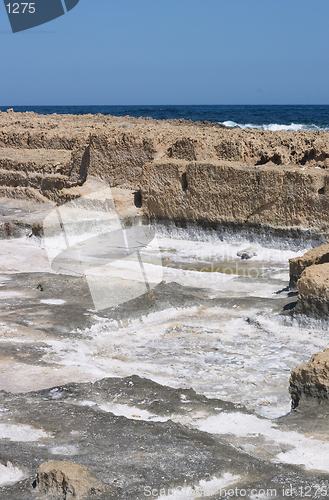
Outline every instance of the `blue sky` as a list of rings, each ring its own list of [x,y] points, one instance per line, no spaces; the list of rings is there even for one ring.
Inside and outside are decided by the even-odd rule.
[[[25,32],[12,34],[4,5],[0,5],[1,70],[0,89],[0,105],[27,105],[204,104],[329,104],[329,0],[122,0],[115,2],[108,0],[80,0],[79,4],[67,14],[49,23]]]

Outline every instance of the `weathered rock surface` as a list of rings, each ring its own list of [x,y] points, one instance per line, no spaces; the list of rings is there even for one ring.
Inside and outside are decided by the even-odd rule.
[[[307,252],[303,256],[289,259],[290,273],[290,280],[289,287],[295,287],[303,272],[309,266],[321,264],[329,262],[329,244],[318,246]]]
[[[70,499],[82,500],[92,498],[97,499],[101,495],[106,493],[107,500],[118,498],[112,489],[107,485],[96,477],[88,468],[75,463],[63,461],[55,461],[51,460],[40,465],[36,479],[33,485],[37,492],[41,493],[44,498],[58,500],[72,500]]]
[[[98,115],[44,115],[8,112],[0,114],[0,195],[18,198],[50,199],[60,204],[78,196],[79,187],[92,177],[98,177],[113,187],[121,187],[142,192],[140,201],[146,214],[156,217],[203,221],[211,223],[253,225],[273,228],[294,227],[322,232],[329,230],[328,203],[329,132],[298,132],[227,129],[216,124],[191,122],[184,120],[170,120],[158,121],[148,118],[117,117]]]
[[[2,148],[0,151],[0,195],[25,199],[35,199],[42,202],[49,199],[57,201],[63,188],[69,188],[83,183],[85,179],[82,174],[78,174],[74,169],[74,165],[78,163],[72,152],[66,150],[9,148]],[[82,161],[80,158],[80,171]]]
[[[322,352],[314,354],[309,362],[299,366],[292,370],[290,380],[290,389],[289,389],[292,399],[292,407],[296,408],[300,402],[308,398],[311,398],[315,401],[320,402],[327,401],[329,396],[329,349],[327,349]]]
[[[0,196],[0,239],[9,239],[24,236],[43,236],[43,222],[49,212],[55,208],[55,203],[47,199],[42,203],[36,201],[36,199],[13,199]],[[111,192],[116,212],[122,220],[123,223],[134,224],[134,220],[139,221],[143,215],[141,208],[138,208],[136,201],[136,191],[120,188],[111,188]],[[82,185],[69,189],[62,189],[63,197],[68,192],[66,199],[77,198],[102,190],[108,186],[103,183],[91,178]]]
[[[325,317],[329,315],[329,263],[313,265],[305,269],[297,283],[298,296],[297,311],[315,317]]]
[[[165,120],[159,121],[148,118],[117,117],[100,115],[39,115],[33,112],[19,113],[8,112],[0,114],[0,148],[14,148],[72,150],[80,148],[85,144],[90,147],[91,157],[96,150],[98,159],[111,158],[110,165],[115,166],[113,159],[117,158],[120,169],[124,160],[126,164],[136,165],[151,159],[169,158],[200,161],[217,160],[240,161],[248,165],[302,165],[329,167],[329,159],[328,132],[321,131],[315,132],[302,131],[296,132],[276,132],[256,130],[226,129],[217,124],[194,122],[183,120]],[[96,166],[96,160],[92,159],[91,164]]]
[[[220,498],[217,488],[230,473],[230,488],[257,489],[277,489],[281,493],[282,487],[293,482],[294,488],[301,484],[309,484],[314,492],[319,482],[319,473],[324,484],[328,484],[329,476],[327,472],[310,471],[292,464],[280,462],[276,457],[287,452],[287,444],[265,439],[263,428],[268,429],[268,421],[249,413],[242,406],[215,399],[208,399],[191,389],[175,389],[160,385],[150,380],[134,376],[125,378],[104,379],[93,383],[63,385],[40,391],[21,394],[0,393],[1,404],[8,412],[1,412],[1,423],[26,424],[36,430],[47,429],[47,437],[37,441],[23,442],[1,439],[1,454],[26,473],[26,479],[0,487],[0,500],[63,500],[66,491],[66,500],[80,497],[80,483],[87,483],[90,493],[86,500],[111,500],[111,490],[94,494],[90,489],[108,484],[112,486],[120,499],[135,500],[173,496],[177,498]],[[225,424],[219,424],[216,434],[185,425],[192,415],[213,419],[222,416],[245,422],[249,430],[247,451],[245,434],[230,435],[230,426],[225,433]],[[310,419],[301,418],[291,426],[285,417],[273,423],[276,435],[279,431],[299,430],[300,422],[309,426]],[[32,485],[39,468],[39,478],[48,488],[38,492]],[[144,419],[145,410],[159,420]],[[117,407],[125,409],[126,416],[115,414]],[[316,425],[324,420],[315,418],[311,424]],[[65,462],[53,462],[54,455]],[[71,496],[72,484],[75,488],[75,497]],[[209,490],[208,486],[215,483],[215,487]],[[71,491],[66,487],[70,483]]]
[[[276,228],[307,228],[321,232],[329,229],[329,197],[319,193],[323,186],[329,186],[329,176],[325,170],[311,168],[307,169],[270,166],[248,166],[238,163],[223,161],[203,162],[189,162],[182,160],[162,160],[143,165],[143,181],[141,187],[144,208],[150,217],[177,220],[205,222],[216,224],[233,224],[243,226],[264,226]]]

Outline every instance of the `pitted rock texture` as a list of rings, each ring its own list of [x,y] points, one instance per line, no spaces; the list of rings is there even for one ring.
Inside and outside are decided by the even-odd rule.
[[[319,402],[327,401],[329,396],[329,349],[327,349],[322,352],[314,354],[309,362],[299,366],[292,370],[290,380],[290,386],[289,390],[292,400],[292,409],[296,408],[302,401],[309,399]]]
[[[149,217],[194,221],[206,221],[216,224],[224,223],[246,225],[262,225],[275,228],[307,228],[321,232],[329,229],[329,196],[318,193],[321,186],[329,186],[329,176],[326,170],[311,168],[307,169],[270,166],[248,166],[237,163],[224,161],[202,162],[187,162],[183,160],[162,160],[144,165],[141,191],[144,209]]]
[[[303,272],[306,268],[313,265],[317,265],[329,262],[329,244],[325,245],[321,245],[312,249],[304,254],[303,256],[294,258],[289,260],[290,272],[290,280],[289,287],[295,287]]]
[[[308,315],[320,318],[323,317],[328,317],[329,313],[329,263],[324,263],[326,264],[313,265],[305,269],[297,283],[298,296],[297,311]]]
[[[119,150],[130,153],[132,158],[144,148],[144,160],[149,159],[171,158],[200,161],[218,160],[241,161],[248,165],[283,165],[320,166],[325,168],[329,166],[329,133],[324,131],[302,131],[296,132],[228,129],[218,124],[195,122],[184,120],[155,120],[151,118],[138,118],[97,115],[40,115],[32,112],[20,113],[6,112],[0,114],[0,148],[16,148],[73,150],[87,142],[102,154],[112,154]]]
[[[165,218],[206,220],[210,222],[263,225],[267,227],[288,227],[309,228],[315,226],[315,231],[326,231],[328,227],[328,202],[329,132],[300,131],[296,132],[229,129],[217,124],[175,120],[158,121],[148,118],[117,117],[100,115],[39,115],[32,112],[22,113],[0,113],[0,195],[18,198],[50,199],[62,204],[78,195],[78,188],[91,177],[97,177],[112,187],[121,187],[141,192],[145,214]]]
[[[33,485],[37,492],[41,494],[43,498],[51,500],[69,500],[73,499],[80,500],[84,500],[105,498],[102,494],[106,494],[106,500],[116,499],[117,497],[112,488],[101,481],[86,467],[75,463],[63,461],[55,461],[51,460],[40,465],[36,479]]]

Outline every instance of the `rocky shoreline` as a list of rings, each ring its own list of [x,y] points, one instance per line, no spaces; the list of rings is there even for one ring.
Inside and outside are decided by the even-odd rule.
[[[290,259],[290,287],[297,287],[298,295],[296,308],[296,312],[307,316],[326,320],[329,316],[329,244],[316,247],[306,253],[301,257]],[[294,369],[291,374],[290,383],[290,391],[292,398],[292,408],[294,409],[305,401],[312,402],[326,402],[328,398],[328,393],[327,386],[329,381],[328,362],[328,349],[323,352],[314,354],[309,362]]]
[[[329,132],[275,132],[255,130],[227,129],[215,124],[187,122],[183,120],[158,121],[145,118],[116,117],[99,115],[54,115],[42,116],[31,112],[18,113],[10,112],[0,113],[0,195],[51,200],[62,203],[79,195],[79,188],[89,179],[95,177],[114,187],[121,187],[141,191],[144,212],[150,216],[222,223],[262,224],[266,227],[314,229],[320,233],[329,231],[328,202]]]
[[[329,132],[271,132],[231,129],[208,123],[195,123],[182,120],[162,121],[140,118],[83,115],[79,116],[42,115],[8,112],[0,114],[0,182],[1,210],[0,238],[6,240],[27,236],[42,238],[44,215],[57,206],[110,185],[117,212],[128,226],[140,220],[170,221],[180,227],[193,223],[201,227],[233,231],[249,230],[270,237],[287,236],[316,242],[319,246],[290,261],[290,287],[298,290],[297,305],[289,314],[328,319],[329,309]],[[0,457],[5,467],[13,460],[32,454],[35,483],[25,477],[13,487],[2,487],[3,498],[51,498],[144,498],[143,490],[152,479],[155,456],[158,464],[163,460],[164,468],[158,467],[155,474],[159,483],[162,472],[167,480],[175,476],[176,486],[181,484],[188,469],[184,463],[176,463],[176,477],[168,457],[181,453],[181,442],[188,443],[184,449],[195,461],[194,475],[202,479],[205,468],[226,470],[216,450],[220,449],[223,456],[234,464],[234,472],[243,474],[248,471],[244,484],[255,485],[261,469],[267,484],[273,487],[273,477],[280,474],[288,479],[294,474],[293,468],[261,464],[263,451],[255,448],[254,461],[232,451],[225,439],[203,436],[198,445],[193,430],[181,426],[184,419],[168,420],[161,429],[164,448],[160,454],[155,445],[157,429],[152,422],[133,424],[123,416],[105,415],[96,405],[76,408],[74,393],[85,394],[86,386],[58,383],[49,376],[49,388],[28,393],[48,416],[49,435],[56,436],[56,448],[70,441],[72,455],[80,465],[53,460],[50,450],[41,452],[44,463],[38,470],[40,459],[36,445],[16,446],[14,452],[7,442]],[[329,392],[328,349],[291,371],[290,385],[293,413],[311,407],[326,406]],[[147,391],[159,393],[172,404],[175,397],[168,390],[137,378],[118,382],[109,379],[87,385],[90,397],[96,399],[99,392],[127,394],[131,383],[139,389],[129,394],[139,410],[147,408],[160,418],[166,414],[165,408],[140,401]],[[123,493],[116,484],[126,457],[119,456],[114,469],[108,474],[108,457],[105,449],[103,428],[115,422],[127,437],[126,451],[138,479],[130,482]],[[80,308],[90,309],[85,283],[78,277],[67,281],[67,296],[72,303],[68,309],[72,324],[80,326],[86,321]],[[12,416],[25,415],[21,423],[42,421],[43,427],[47,427],[47,419],[31,410],[22,410],[27,404],[24,394],[13,396],[20,386],[11,381],[9,391],[0,393],[4,405]],[[193,391],[187,394],[192,407],[212,417],[223,402],[200,399]],[[144,427],[148,427],[148,445],[154,453],[141,475],[139,456],[143,457],[143,446],[139,443]],[[42,357],[44,337],[36,319],[35,334],[39,347],[33,352],[15,352],[15,356]],[[76,429],[60,429],[61,414],[68,420],[70,410],[78,415]],[[97,442],[88,457],[82,450],[84,441],[83,434],[86,424],[88,428],[88,447],[92,435]],[[32,301],[38,284],[21,274],[21,279],[28,282]],[[290,430],[294,428],[293,415],[280,424]],[[228,405],[223,411],[249,413],[244,409]],[[78,369],[71,377],[83,380],[83,374]],[[50,332],[55,310],[48,313]],[[112,447],[119,437],[113,435],[107,446]],[[17,306],[13,302],[6,313],[10,316]],[[60,336],[63,325],[59,324],[54,336]],[[95,412],[102,426],[94,427]],[[129,477],[129,467],[121,476]],[[32,384],[37,383],[37,371]]]

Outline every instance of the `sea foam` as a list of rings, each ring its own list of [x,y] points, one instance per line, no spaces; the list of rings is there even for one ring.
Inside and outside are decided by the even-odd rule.
[[[309,125],[292,123],[290,125],[284,124],[273,123],[269,124],[257,124],[247,123],[243,124],[228,120],[230,121],[225,121],[220,123],[229,128],[237,127],[243,129],[259,129],[265,131],[267,130],[272,131],[298,131],[302,130],[311,131],[323,130],[328,131],[328,127],[324,127],[322,128],[317,126],[313,124]]]

